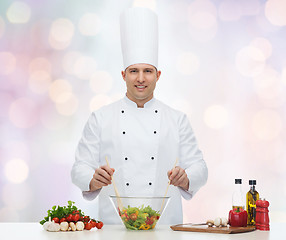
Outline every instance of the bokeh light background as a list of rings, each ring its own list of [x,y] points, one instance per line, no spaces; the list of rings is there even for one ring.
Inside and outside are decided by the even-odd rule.
[[[235,177],[243,178],[243,192],[248,192],[248,179],[257,179],[257,188],[261,196],[270,201],[270,216],[272,222],[285,222],[286,216],[286,160],[286,133],[285,128],[286,114],[286,0],[280,0],[192,0],[143,0],[106,1],[98,0],[25,0],[21,1],[1,0],[0,5],[0,135],[0,221],[39,221],[45,216],[48,209],[57,204],[65,205],[71,199],[87,214],[96,217],[96,201],[88,202],[82,198],[80,190],[71,183],[70,172],[76,147],[91,111],[120,98],[125,94],[125,86],[120,74],[122,66],[119,32],[119,15],[126,7],[139,6],[149,7],[159,14],[160,37],[159,64],[162,74],[155,93],[158,99],[188,114],[209,169],[209,181],[190,202],[184,201],[184,222],[199,222],[219,216],[227,216],[230,206]]]

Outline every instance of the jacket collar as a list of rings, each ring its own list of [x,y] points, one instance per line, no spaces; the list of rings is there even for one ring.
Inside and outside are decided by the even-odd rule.
[[[124,98],[124,102],[129,106],[134,108],[138,108],[136,103],[131,100],[125,95]],[[154,97],[153,98],[144,104],[144,108],[151,108],[154,104],[156,100]]]

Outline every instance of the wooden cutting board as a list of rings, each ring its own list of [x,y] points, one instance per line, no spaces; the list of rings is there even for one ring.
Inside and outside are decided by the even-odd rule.
[[[175,231],[183,231],[198,232],[213,233],[232,234],[237,233],[241,233],[253,231],[255,230],[255,226],[241,227],[230,227],[232,226],[226,227],[209,227],[206,225],[185,224],[184,224],[180,224],[176,225],[170,226],[171,229]]]

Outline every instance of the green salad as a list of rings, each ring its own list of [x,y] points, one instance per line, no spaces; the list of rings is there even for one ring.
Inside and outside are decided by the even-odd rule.
[[[144,205],[138,208],[139,207],[130,207],[128,204],[128,207],[118,211],[121,218],[127,229],[136,230],[149,230],[154,228],[156,224],[160,217],[159,211],[157,211],[153,210],[150,206],[144,207]]]

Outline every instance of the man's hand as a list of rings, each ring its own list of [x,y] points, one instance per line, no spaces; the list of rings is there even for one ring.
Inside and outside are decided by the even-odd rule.
[[[185,170],[178,166],[176,166],[176,167],[169,171],[168,172],[167,174],[170,181],[170,184],[175,186],[183,188],[184,190],[188,190],[189,188],[189,180],[185,171]]]
[[[101,166],[95,170],[93,177],[90,182],[90,192],[95,191],[103,187],[103,186],[107,186],[111,184],[111,177],[115,171],[116,170],[105,165],[103,166]]]

